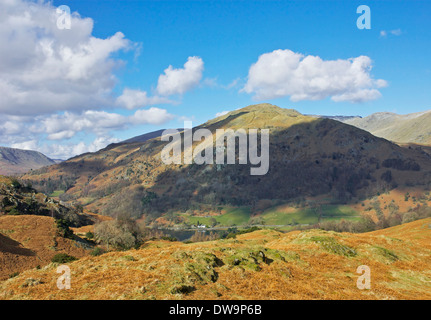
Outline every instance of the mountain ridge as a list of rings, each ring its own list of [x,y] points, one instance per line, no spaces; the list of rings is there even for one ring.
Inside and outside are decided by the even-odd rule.
[[[38,169],[42,167],[58,163],[57,161],[49,158],[43,154],[37,151],[20,149],[5,147],[0,147],[0,175],[17,175],[22,174],[30,170],[34,169]]]
[[[402,115],[391,112],[378,112],[362,118],[354,118],[342,120],[344,123],[349,124],[368,131],[374,135],[392,141],[399,143],[414,143],[418,144],[431,145],[431,110],[424,111]]]
[[[340,203],[366,197],[409,184],[428,186],[431,173],[430,156],[422,150],[404,148],[382,138],[376,137],[364,130],[330,119],[320,119],[303,115],[294,109],[285,109],[268,104],[248,106],[208,121],[193,129],[206,128],[213,132],[218,129],[229,128],[270,128],[270,168],[268,174],[261,176],[250,176],[249,164],[218,165],[164,165],[159,154],[167,143],[157,137],[143,142],[117,144],[94,153],[77,156],[64,162],[26,174],[22,178],[48,194],[61,189],[60,199],[64,201],[78,201],[90,211],[114,216],[122,211],[131,212],[136,219],[144,215],[151,221],[170,212],[184,212],[193,208],[199,211],[214,210],[220,206],[248,206],[253,208],[261,201],[290,201],[300,198],[327,195]]]

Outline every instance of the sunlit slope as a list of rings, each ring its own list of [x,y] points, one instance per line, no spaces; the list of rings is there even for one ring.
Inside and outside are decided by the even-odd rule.
[[[213,119],[203,124],[199,127],[222,129],[259,128],[287,128],[297,124],[311,122],[316,119],[315,118],[303,115],[294,109],[285,109],[266,103],[261,104],[252,105],[228,113],[222,116]]]
[[[431,162],[428,154],[419,149],[403,148],[384,139],[378,138],[365,131],[338,121],[305,116],[294,110],[281,108],[268,104],[260,104],[243,108],[214,119],[197,127],[210,129],[213,134],[219,129],[269,129],[269,169],[266,175],[256,176],[250,174],[251,165],[187,164],[165,164],[161,158],[161,152],[167,143],[157,138],[140,143],[115,144],[97,152],[81,155],[59,164],[23,176],[36,187],[48,194],[60,194],[63,201],[78,201],[89,210],[100,214],[114,215],[117,210],[131,212],[134,216],[149,215],[154,219],[171,210],[175,212],[185,212],[192,206],[201,211],[221,205],[242,206],[252,206],[256,201],[265,199],[286,201],[297,197],[312,197],[326,194],[336,202],[345,203],[356,197],[370,197],[386,190],[408,185],[427,187],[431,180]],[[157,194],[148,206],[141,205],[143,198]]]
[[[343,122],[368,131],[374,135],[380,137],[396,142],[403,143],[431,144],[431,111],[424,111],[426,112],[421,112],[404,115],[400,115],[393,113],[385,112],[375,113],[369,116],[362,118],[349,119]]]
[[[89,253],[81,243],[65,238],[61,236],[53,218],[40,216],[28,215],[19,215],[17,216],[0,216],[0,280],[5,280],[17,273],[33,268],[46,266],[56,254],[65,253],[77,257],[81,257]]]
[[[72,278],[70,290],[58,290],[56,284],[58,275],[54,264],[40,270],[33,269],[0,284],[0,297],[4,299],[431,299],[431,219],[425,219],[380,231],[363,234],[336,233],[314,230],[284,234],[268,230],[255,232],[239,236],[235,239],[190,244],[163,242],[149,242],[140,249],[123,252],[108,253],[97,257],[86,257],[69,264]],[[359,275],[355,272],[360,265],[367,265],[371,271],[371,289],[359,290],[356,285]],[[29,278],[40,284],[30,287],[22,287]]]

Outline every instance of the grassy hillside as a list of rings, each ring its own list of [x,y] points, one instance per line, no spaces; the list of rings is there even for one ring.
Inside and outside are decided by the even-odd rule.
[[[70,290],[58,290],[56,286],[57,276],[55,263],[40,269],[33,269],[0,283],[0,298],[5,299],[431,299],[431,217],[388,229],[362,234],[339,233],[316,230],[290,232],[285,234],[269,230],[263,230],[241,235],[234,239],[189,244],[163,241],[149,241],[139,249],[122,252],[114,252],[95,257],[86,257],[70,263],[72,286]],[[359,275],[355,272],[360,265],[367,265],[371,271],[371,289],[359,290],[356,284]]]
[[[92,212],[114,216],[122,212],[130,212],[136,219],[144,215],[151,222],[163,216],[183,215],[191,211],[197,211],[202,216],[218,213],[218,220],[237,224],[245,222],[247,217],[239,213],[239,218],[231,219],[217,211],[218,207],[244,208],[255,214],[261,201],[270,201],[274,204],[326,196],[335,205],[342,205],[368,198],[389,190],[407,186],[417,186],[425,190],[430,187],[431,164],[429,155],[421,149],[403,148],[384,139],[378,138],[367,132],[331,119],[321,119],[303,115],[296,111],[266,104],[245,107],[214,119],[195,128],[208,128],[214,133],[216,129],[265,128],[270,129],[270,165],[268,173],[262,176],[250,176],[250,164],[244,165],[164,165],[159,154],[166,143],[157,138],[140,143],[115,144],[99,151],[78,156],[62,163],[26,174],[23,178],[45,193],[59,196],[61,200],[79,202]],[[301,221],[312,215],[310,211],[304,211],[296,218]],[[285,217],[270,217],[269,220],[277,221]],[[191,214],[188,220],[196,219]],[[326,215],[336,217],[337,213]]]
[[[278,208],[271,209],[264,212],[261,216],[266,225],[271,225],[305,224],[314,224],[320,221],[344,219],[349,220],[354,220],[359,217],[359,213],[348,206],[342,205],[324,205],[314,208],[305,208],[296,210],[287,214]]]
[[[256,215],[252,215],[250,207],[229,208],[225,208],[222,214],[211,216],[191,216],[186,214],[180,215],[187,223],[196,225],[198,223],[210,226],[216,220],[218,227],[243,226],[254,224],[259,224],[271,226],[306,224],[315,224],[321,221],[345,219],[348,220],[354,220],[360,218],[360,213],[351,207],[344,205],[322,205],[317,207],[303,208],[286,207],[282,205],[270,208]]]

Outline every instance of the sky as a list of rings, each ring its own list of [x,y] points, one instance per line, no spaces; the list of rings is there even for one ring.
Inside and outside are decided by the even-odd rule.
[[[109,144],[162,128],[179,128],[187,120],[197,125],[224,113],[249,105],[266,102],[285,108],[293,108],[305,114],[366,116],[375,112],[392,112],[404,114],[431,109],[431,1],[357,1],[351,0],[281,1],[168,1],[60,0],[48,1],[2,0],[0,4],[0,145],[39,151],[54,159],[65,159],[86,152],[94,152]],[[360,5],[366,5],[370,11],[357,10]]]

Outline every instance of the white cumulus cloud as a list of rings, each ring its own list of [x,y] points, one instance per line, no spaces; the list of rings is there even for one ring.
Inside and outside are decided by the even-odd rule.
[[[111,137],[96,137],[92,142],[86,143],[82,141],[76,144],[70,143],[57,143],[46,145],[39,146],[36,141],[32,142],[29,142],[30,146],[33,142],[34,144],[30,149],[39,151],[53,159],[61,159],[65,160],[77,155],[89,152],[96,152],[101,149],[112,143],[120,142],[120,139],[115,138]]]
[[[156,90],[159,94],[163,96],[167,96],[177,94],[183,94],[188,91],[195,87],[199,84],[202,77],[204,66],[203,60],[199,57],[189,57],[183,68],[174,69],[171,64],[166,70],[165,68],[164,73],[159,76]]]
[[[141,109],[136,111],[133,116],[130,117],[130,121],[131,123],[142,124],[161,124],[173,119],[175,117],[174,116],[170,114],[164,109],[156,108],[157,107],[152,107],[149,109]]]
[[[164,103],[175,103],[166,96],[148,95],[146,91],[125,88],[117,98],[114,92],[117,80],[114,73],[115,69],[125,63],[112,55],[121,51],[134,50],[138,56],[142,47],[128,40],[120,31],[104,39],[93,36],[93,19],[81,17],[76,11],[72,13],[70,29],[59,29],[56,22],[62,14],[57,12],[51,1],[0,0],[0,144],[12,147],[41,151],[51,157],[64,159],[85,152],[94,152],[112,142],[118,142],[117,138],[112,137],[112,132],[144,124],[158,125],[175,118],[167,110],[153,107],[146,109],[146,107]],[[172,92],[182,92],[193,85],[193,75],[199,62],[192,57],[185,65],[184,74],[179,70],[184,81],[183,88],[172,88],[172,73],[167,71]],[[133,114],[120,113],[107,111],[116,108],[135,110]],[[177,74],[177,70],[167,68]]]
[[[215,116],[215,117],[219,117],[227,114],[228,113],[230,112],[228,111],[220,111],[222,112],[217,112]]]
[[[1,113],[19,115],[49,113],[67,110],[80,110],[112,105],[111,93],[116,81],[112,70],[122,62],[111,58],[112,54],[129,48],[130,43],[120,31],[110,37],[102,39],[92,36],[93,22],[91,18],[82,18],[76,13],[72,13],[71,29],[58,29],[57,24],[58,14],[55,7],[51,3],[14,0],[14,1],[0,1],[0,50],[1,54],[0,65],[0,95],[1,99],[0,108]]]
[[[164,123],[175,118],[164,109],[153,107],[147,110],[143,109],[137,110],[134,114],[127,116],[116,113],[111,113],[104,111],[99,111],[89,110],[79,114],[68,112],[61,115],[53,115],[44,118],[35,124],[29,129],[35,132],[43,132],[48,134],[47,138],[50,140],[59,140],[71,138],[80,132],[94,133],[98,136],[105,136],[111,131],[124,129],[130,125],[151,124],[155,125]]]
[[[309,100],[320,100],[329,97],[334,101],[362,102],[379,98],[381,94],[377,89],[387,86],[387,81],[380,79],[375,81],[370,74],[372,62],[368,56],[360,56],[355,58],[332,60],[324,60],[317,56],[305,55],[288,50],[279,49],[269,53],[262,54],[249,70],[247,82],[241,91],[254,95],[254,99],[263,100],[289,96],[292,101]]]
[[[65,112],[62,114],[40,115],[35,117],[21,116],[11,116],[7,115],[0,119],[0,140],[2,144],[15,148],[33,150],[39,151],[53,158],[58,158],[65,159],[86,152],[94,152],[110,143],[120,141],[112,136],[112,132],[127,129],[133,126],[146,124],[157,125],[172,120],[175,116],[162,109],[153,107],[148,109],[142,109],[136,110],[132,115],[125,115],[97,110],[89,110],[78,113],[74,112]],[[81,137],[83,133],[87,137],[95,136],[94,142],[82,141],[71,141],[72,138]]]
[[[116,104],[121,107],[129,109],[133,109],[146,106],[158,104],[168,103],[172,103],[172,101],[164,97],[155,96],[149,97],[146,91],[136,90],[125,88],[121,96],[116,99]]]

